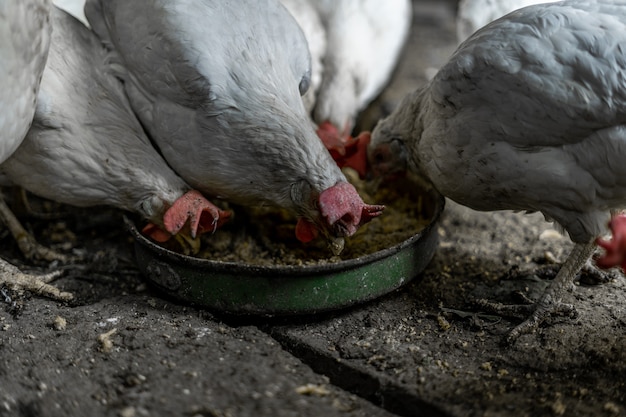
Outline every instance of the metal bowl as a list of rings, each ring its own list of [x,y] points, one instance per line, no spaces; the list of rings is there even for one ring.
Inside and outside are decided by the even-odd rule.
[[[427,193],[426,217],[432,220],[422,231],[399,244],[365,256],[330,264],[303,266],[261,266],[196,258],[174,252],[157,245],[142,235],[131,220],[126,221],[135,239],[135,249],[139,268],[154,285],[175,298],[195,305],[233,314],[251,314],[268,316],[306,314],[316,313],[343,308],[371,300],[399,288],[422,272],[431,259],[437,246],[438,238],[436,226],[444,206],[444,198],[433,190]]]

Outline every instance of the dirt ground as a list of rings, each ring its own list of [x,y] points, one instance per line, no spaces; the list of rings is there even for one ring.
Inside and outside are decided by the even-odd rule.
[[[124,228],[121,213],[108,210],[81,210],[54,221],[23,218],[43,243],[74,246],[93,261],[70,267],[57,286],[77,294],[78,301],[66,305],[41,298],[0,291],[0,416],[286,416],[626,416],[625,282],[622,274],[604,285],[579,284],[564,300],[577,306],[577,318],[557,318],[508,347],[501,343],[508,330],[518,322],[482,311],[472,302],[479,298],[510,302],[516,289],[534,298],[547,284],[532,273],[555,259],[562,262],[572,245],[537,214],[478,213],[448,201],[438,230],[440,241],[435,257],[423,274],[400,290],[362,306],[323,315],[281,319],[235,318],[173,302],[147,285],[135,267],[131,237]],[[395,79],[368,116],[374,118],[392,108],[405,91],[423,83],[454,49],[454,2],[415,0],[414,30]],[[7,233],[0,235],[1,254],[17,264],[23,263]],[[526,279],[507,279],[517,269],[530,272]]]

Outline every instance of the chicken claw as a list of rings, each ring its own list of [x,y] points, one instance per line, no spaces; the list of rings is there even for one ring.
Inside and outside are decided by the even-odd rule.
[[[59,270],[44,274],[31,274],[23,272],[13,265],[3,260],[0,260],[0,286],[6,286],[15,290],[25,290],[53,299],[61,301],[69,301],[73,299],[72,293],[62,291],[48,283],[60,276],[64,272]]]
[[[510,331],[505,340],[506,344],[511,345],[522,335],[536,331],[541,324],[552,315],[562,315],[575,316],[576,312],[573,305],[562,302],[563,295],[567,289],[571,288],[575,277],[595,250],[595,242],[576,244],[557,274],[537,302],[526,300],[527,304],[517,305],[507,305],[481,300],[477,302],[479,306],[497,314],[516,317],[521,316],[527,318]]]
[[[38,243],[34,237],[25,229],[7,205],[0,193],[0,220],[9,230],[17,243],[20,250],[27,260],[41,260],[50,262],[57,261],[64,263],[68,263],[78,261],[78,257],[60,253],[53,250]]]

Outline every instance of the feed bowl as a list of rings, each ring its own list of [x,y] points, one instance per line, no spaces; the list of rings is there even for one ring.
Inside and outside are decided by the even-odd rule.
[[[431,260],[437,245],[437,225],[444,206],[444,198],[433,190],[425,192],[423,214],[427,221],[426,226],[418,233],[398,244],[357,258],[316,265],[280,265],[268,266],[234,262],[226,262],[183,255],[155,244],[140,233],[134,223],[127,219],[128,226],[135,239],[135,247],[138,266],[147,278],[161,290],[177,299],[198,306],[233,314],[249,314],[269,316],[282,315],[310,314],[343,308],[368,301],[393,291],[417,276]]]

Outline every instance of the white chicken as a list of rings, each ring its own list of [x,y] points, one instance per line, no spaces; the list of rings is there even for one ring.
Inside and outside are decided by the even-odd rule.
[[[351,134],[357,116],[382,90],[388,82],[409,33],[412,14],[411,0],[341,0],[312,0],[311,4],[318,10],[327,35],[327,50],[323,60],[323,68],[322,83],[317,94],[313,117],[318,126],[320,135],[325,142],[340,141]]]
[[[35,110],[36,99],[49,48],[51,28],[49,15],[51,7],[50,0],[33,0],[25,1],[11,0],[0,3],[0,69],[1,73],[0,78],[0,130],[2,137],[0,144],[0,162],[4,162],[20,145],[31,124]]]
[[[0,3],[0,164],[12,155],[22,142],[32,122],[41,79],[48,53],[51,33],[50,18],[51,4],[49,0],[5,0]],[[71,294],[59,290],[48,283],[60,275],[59,271],[41,275],[27,274],[0,258],[0,285],[7,285],[14,288],[32,290],[50,297],[62,300],[68,300],[72,298]],[[23,251],[39,249],[45,253],[45,248],[35,247],[36,243],[24,230],[0,196],[0,217],[9,228]],[[47,255],[54,255],[49,250]]]
[[[64,11],[53,7],[51,14],[53,29],[47,63],[42,77],[33,124],[19,148],[0,166],[0,170],[14,183],[37,195],[56,201],[77,206],[108,205],[138,213],[152,222],[145,232],[157,240],[164,240],[180,231],[189,219],[189,234],[212,230],[228,217],[190,187],[172,171],[151,144],[135,116],[125,95],[121,81],[110,70],[108,52],[94,33]]]
[[[509,340],[534,329],[551,313],[561,307],[561,295],[596,249],[595,239],[607,232],[607,224],[612,212],[626,206],[626,50],[626,1],[599,0],[595,1],[570,1],[534,6],[518,10],[480,30],[462,44],[429,84],[405,97],[397,109],[374,128],[369,153],[373,171],[382,176],[408,169],[428,179],[441,194],[476,210],[539,211],[562,227],[576,244],[573,250],[540,300],[529,308],[530,317],[510,333]],[[603,267],[618,265],[622,258],[610,255],[599,261]],[[611,223],[615,237],[624,235],[624,221]],[[610,249],[624,249],[621,242]]]
[[[172,168],[191,185],[204,193],[244,205],[272,204],[289,210],[299,216],[295,235],[303,242],[311,240],[321,231],[337,252],[343,246],[343,237],[352,235],[361,224],[382,212],[382,206],[366,205],[332,159],[314,132],[300,97],[310,87],[311,65],[306,41],[295,20],[277,0],[247,0],[238,2],[177,0],[88,0],[85,9],[90,24],[108,46],[119,54],[120,63],[128,69],[125,86],[133,108]]]
[[[458,9],[456,21],[457,39],[459,43],[464,41],[477,30],[489,23],[515,10],[532,5],[546,3],[552,3],[555,1],[543,0],[459,0]]]

